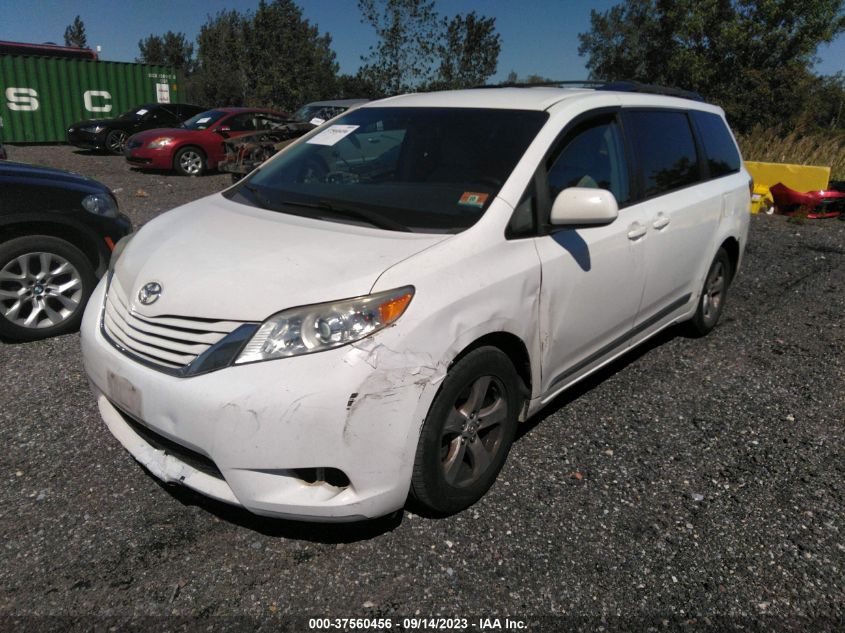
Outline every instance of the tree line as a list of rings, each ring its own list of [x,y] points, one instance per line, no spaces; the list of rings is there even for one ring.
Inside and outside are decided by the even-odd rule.
[[[174,66],[183,73],[185,91],[191,101],[221,105],[269,106],[289,110],[309,101],[334,98],[375,98],[410,91],[463,88],[482,84],[496,72],[501,43],[494,19],[471,12],[446,19],[437,14],[433,0],[357,0],[362,21],[374,28],[376,39],[355,75],[340,74],[330,35],[322,33],[304,17],[301,8],[292,0],[261,0],[255,12],[222,11],[210,17],[201,28],[195,44],[189,41],[183,33],[152,34],[139,42],[139,62]]]
[[[845,78],[841,72],[823,78],[812,71],[819,45],[830,42],[845,30],[845,17],[842,0],[626,0],[603,12],[592,10],[589,31],[580,35],[579,53],[587,58],[587,67],[593,78],[606,80],[629,79],[678,87],[698,92],[707,100],[724,108],[734,129],[744,133],[758,127],[768,128],[845,130]]]
[[[356,74],[339,74],[331,37],[303,18],[302,9],[292,0],[261,0],[255,12],[221,11],[203,25],[195,43],[181,33],[152,34],[139,42],[138,61],[176,67],[184,76],[183,94],[195,102],[219,105],[270,106],[290,110],[308,101],[327,98],[375,98],[410,91],[461,88],[484,84],[496,71],[502,43],[494,19],[471,12],[447,19],[437,14],[435,0],[357,0],[362,21],[374,29],[375,39]],[[819,46],[832,41],[845,30],[844,0],[624,0],[605,11],[591,11],[589,30],[579,35],[579,50],[592,80],[632,80],[693,90],[724,108],[734,129],[745,134],[757,127],[845,131],[845,74],[819,76],[813,69]],[[85,27],[78,16],[64,34],[67,45],[85,45]],[[511,71],[504,83],[542,83],[548,79],[534,73],[521,80]]]

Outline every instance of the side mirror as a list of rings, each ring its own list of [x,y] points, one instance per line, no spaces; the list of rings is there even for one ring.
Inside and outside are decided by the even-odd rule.
[[[229,126],[221,126],[215,129],[216,132],[225,138],[229,138],[229,133],[231,129]]]
[[[550,223],[555,226],[566,225],[599,225],[612,223],[618,216],[618,204],[613,194],[609,190],[581,187],[571,187],[565,189],[558,194],[554,201],[550,216]]]

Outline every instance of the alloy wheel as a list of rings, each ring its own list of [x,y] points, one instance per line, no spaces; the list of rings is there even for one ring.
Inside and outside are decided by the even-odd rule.
[[[68,260],[54,253],[44,252],[31,252],[20,255],[9,261],[0,271],[0,312],[9,322],[24,328],[44,328],[56,326],[70,318],[79,309],[83,293],[83,286],[81,274]]]
[[[508,407],[503,384],[498,378],[489,375],[479,377],[466,388],[452,407],[443,427],[441,438],[441,465],[446,483],[461,488],[472,485],[484,476],[502,448],[505,426],[508,416]]]
[[[704,294],[702,298],[703,316],[706,323],[710,324],[717,318],[720,312],[726,283],[725,270],[723,263],[717,260],[713,265],[708,275],[704,290]]]
[[[199,153],[192,150],[182,152],[179,158],[179,163],[183,172],[190,175],[197,175],[201,173],[203,164],[203,160]]]
[[[114,130],[108,135],[106,143],[109,151],[115,154],[121,154],[124,152],[128,138],[128,134],[119,130]]]

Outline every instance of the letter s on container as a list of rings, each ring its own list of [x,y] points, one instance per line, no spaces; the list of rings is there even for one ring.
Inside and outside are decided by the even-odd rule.
[[[8,87],[5,92],[8,109],[14,111],[36,111],[39,107],[38,94],[36,90],[31,88],[15,87]]]

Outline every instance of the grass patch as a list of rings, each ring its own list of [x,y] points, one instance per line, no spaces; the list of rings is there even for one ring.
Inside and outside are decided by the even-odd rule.
[[[809,132],[799,129],[787,132],[776,128],[756,128],[749,133],[737,137],[744,160],[826,166],[831,166],[831,180],[845,180],[845,132],[821,131]]]

